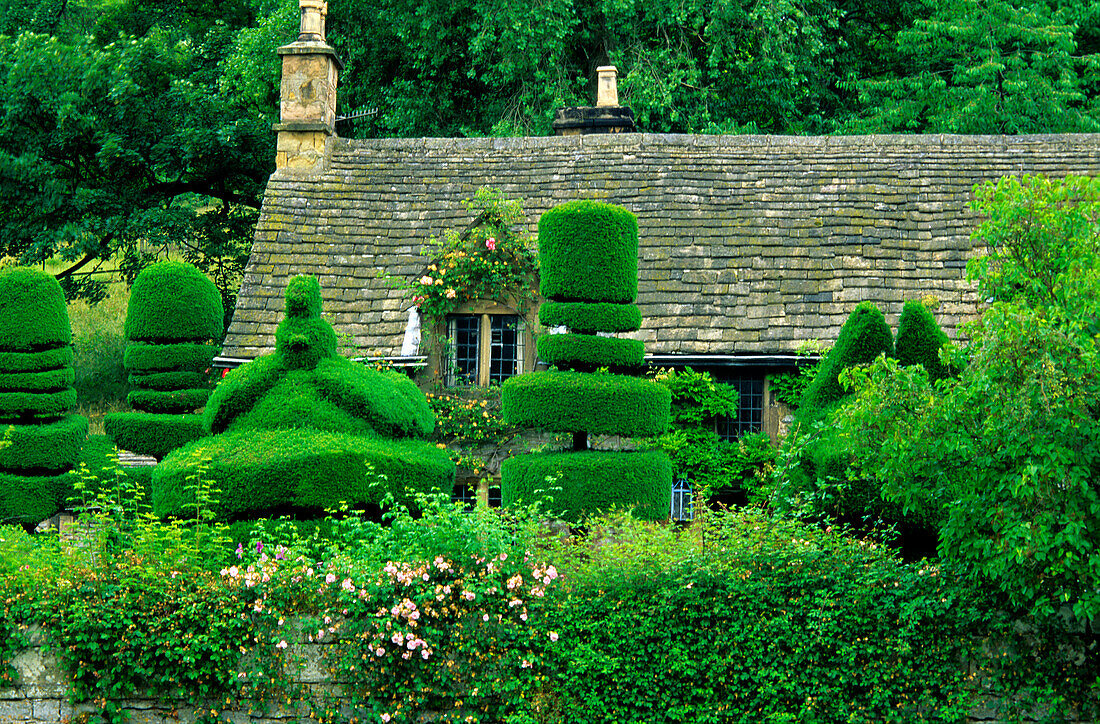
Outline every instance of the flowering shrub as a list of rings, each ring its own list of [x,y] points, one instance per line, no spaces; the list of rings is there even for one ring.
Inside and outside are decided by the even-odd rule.
[[[518,297],[522,305],[533,301],[532,282],[537,271],[537,257],[531,249],[529,236],[518,229],[524,218],[520,201],[506,201],[499,191],[482,186],[464,205],[475,217],[474,223],[464,232],[446,231],[442,239],[434,238],[421,252],[431,260],[422,275],[408,283],[409,294],[423,317],[440,320],[459,304],[478,299],[505,301],[510,297]]]

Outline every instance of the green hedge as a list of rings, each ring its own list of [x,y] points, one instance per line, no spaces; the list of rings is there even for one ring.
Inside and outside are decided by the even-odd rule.
[[[207,401],[204,417],[208,431],[214,434],[224,432],[240,415],[249,411],[288,371],[279,353],[275,353],[259,357],[228,372],[217,385]]]
[[[543,214],[538,223],[540,269],[540,290],[543,297],[557,301],[585,301],[631,303],[637,297],[638,238],[636,217],[624,208],[588,200],[576,200],[556,206]]]
[[[584,431],[600,434],[614,434],[639,437],[656,435],[664,431],[668,423],[672,395],[667,388],[652,380],[608,373],[596,374],[556,371],[545,371],[516,376],[506,380],[502,388],[502,405],[507,424],[542,428],[553,431],[572,432]]]
[[[539,357],[548,363],[562,367],[591,367],[634,368],[641,367],[644,363],[644,342],[637,340],[606,337],[590,334],[567,334],[544,334],[538,337],[536,344]]]
[[[46,471],[57,473],[72,468],[78,462],[88,431],[88,421],[85,417],[73,414],[65,416],[59,421],[45,424],[15,425],[0,428],[0,440],[10,440],[12,444],[0,449],[0,469],[11,472]]]
[[[60,391],[73,386],[75,379],[75,371],[70,367],[34,372],[0,373],[0,391],[51,392]]]
[[[574,302],[559,302],[547,301],[542,304],[539,310],[539,322],[548,327],[566,326],[570,331],[586,333],[607,332],[631,332],[641,328],[641,316],[639,308],[634,304]]]
[[[12,373],[25,372],[36,372],[72,366],[74,359],[74,351],[71,345],[66,345],[34,352],[22,352],[0,351],[0,371]]]
[[[275,338],[277,353],[281,355],[287,367],[295,369],[306,369],[314,367],[321,359],[336,357],[337,340],[334,330],[328,322],[319,318],[311,318],[307,319],[287,316],[276,329]]]
[[[617,508],[631,508],[635,517],[646,520],[665,520],[670,516],[672,476],[672,463],[663,451],[628,452],[584,451],[527,454],[509,458],[502,463],[502,502],[505,507],[514,507],[542,501],[544,510],[550,514],[571,521],[581,521],[591,515]]]
[[[0,327],[0,351],[35,351],[69,345],[72,337],[65,297],[60,285],[53,276],[40,270],[23,267],[15,267],[0,272],[0,319],[3,323]]]
[[[140,388],[161,391],[167,391],[185,389],[210,388],[210,373],[190,371],[165,371],[140,374],[131,373],[128,377],[128,381],[132,386]]]
[[[449,492],[454,486],[455,467],[445,451],[428,442],[411,440],[394,441],[312,430],[250,430],[226,433],[193,442],[165,457],[153,474],[153,508],[158,515],[188,516],[188,476],[193,475],[198,458],[210,460],[209,477],[220,490],[216,512],[221,519],[231,520],[291,509],[304,509],[314,512],[337,507],[343,502],[356,506],[380,502],[389,491],[400,501],[410,502],[409,491],[427,492],[436,489]]]
[[[819,364],[814,378],[804,393],[800,406],[799,415],[801,419],[808,419],[820,415],[827,406],[841,399],[846,394],[838,379],[839,373],[849,366],[869,363],[881,354],[891,357],[894,353],[893,335],[881,311],[872,302],[860,302],[850,315],[839,333],[837,342]]]
[[[38,476],[25,476],[0,471],[0,524],[19,524],[31,526],[49,518],[64,508],[67,500],[73,492],[73,475],[70,471],[58,475]]]
[[[133,341],[164,342],[220,340],[223,335],[224,318],[221,296],[213,282],[192,265],[175,261],[162,261],[149,266],[139,274],[132,285],[124,332],[127,339]]]
[[[60,391],[45,393],[23,392],[0,392],[0,423],[34,419],[47,420],[60,418],[72,410],[76,404],[76,391],[72,388]]]
[[[136,389],[127,394],[127,403],[135,410],[153,413],[189,413],[204,406],[212,391],[208,388],[163,391]]]
[[[939,351],[949,340],[937,323],[931,311],[920,301],[911,300],[905,303],[899,322],[895,346],[898,363],[906,366],[919,364],[923,366],[933,381],[947,377],[950,372],[939,359]]]
[[[192,441],[208,435],[201,414],[159,414],[136,412],[108,413],[104,419],[104,430],[119,448],[139,454],[162,459],[170,452]]]
[[[178,370],[201,372],[209,368],[218,348],[214,345],[199,343],[181,343],[161,344],[130,342],[124,351],[123,364],[132,373],[141,373]]]

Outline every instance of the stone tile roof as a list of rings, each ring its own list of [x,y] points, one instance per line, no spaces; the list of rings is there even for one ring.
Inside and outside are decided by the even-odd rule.
[[[644,321],[639,336],[656,354],[779,354],[793,352],[804,339],[833,340],[852,306],[864,299],[876,301],[894,325],[904,301],[930,294],[942,300],[937,315],[949,335],[980,306],[964,275],[965,262],[977,252],[968,238],[978,219],[968,208],[974,184],[1006,174],[1093,174],[1100,171],[1100,134],[999,137],[925,136],[801,137],[624,134],[503,139],[331,140],[326,172],[306,176],[280,170],[269,182],[251,256],[223,352],[225,357],[252,358],[272,349],[287,280],[299,272],[319,277],[326,315],[358,355],[399,355],[409,304],[392,280],[420,273],[426,261],[418,253],[430,237],[470,222],[460,202],[485,184],[523,201],[533,234],[540,214],[559,202],[584,197],[622,204],[639,216],[639,299]]]

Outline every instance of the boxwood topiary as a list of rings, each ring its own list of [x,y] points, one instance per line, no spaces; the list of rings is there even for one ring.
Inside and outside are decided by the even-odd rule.
[[[33,352],[68,346],[71,342],[71,330],[64,293],[54,277],[40,270],[22,267],[6,269],[0,276],[0,319],[4,320],[0,328],[0,352]]]
[[[564,326],[573,332],[592,333],[600,331],[617,333],[636,331],[641,325],[640,311],[636,304],[569,302],[559,302],[547,301],[542,304],[539,310],[539,322],[548,327]]]
[[[518,376],[510,379],[502,388],[502,404],[507,424],[525,427],[533,427],[562,432],[582,430],[594,433],[635,436],[652,436],[664,431],[668,426],[671,397],[668,388],[646,379],[616,374],[590,374],[567,371],[549,371]]]
[[[540,502],[546,512],[569,521],[580,521],[591,515],[608,511],[613,508],[630,509],[637,518],[652,520],[668,519],[670,509],[672,466],[668,456],[662,451],[628,452],[606,452],[589,451],[530,454],[504,460],[501,473],[510,483],[502,488],[502,504],[509,507]],[[653,481],[669,481],[669,485],[653,485]]]
[[[70,367],[63,368],[29,372],[0,373],[0,391],[8,392],[12,391],[35,392],[55,392],[64,390],[72,387],[75,380],[75,371]]]
[[[912,300],[905,303],[899,322],[896,340],[896,358],[901,365],[923,365],[932,381],[945,378],[949,375],[949,371],[939,358],[939,351],[949,340],[937,323],[931,311],[920,301]]]
[[[594,369],[598,367],[622,368],[638,368],[644,364],[644,343],[638,340],[605,337],[592,334],[553,334],[540,336],[537,340],[536,344],[539,357],[550,364],[570,368],[585,368]]]
[[[545,298],[560,301],[579,300],[601,302],[632,303],[637,295],[637,259],[638,237],[636,216],[620,207],[587,200],[579,200],[561,204],[544,213],[538,222],[540,268],[540,291]]]
[[[35,372],[67,367],[73,365],[74,355],[73,349],[69,344],[61,347],[50,348],[35,352],[11,351],[0,351],[0,369],[9,373],[18,372]]]
[[[18,524],[30,529],[64,509],[66,503],[73,490],[72,471],[50,475],[21,475],[0,470],[0,524]]]
[[[204,343],[182,343],[160,344],[130,342],[124,351],[123,364],[132,373],[143,373],[176,370],[201,371],[209,367],[212,357],[211,345]]]
[[[161,414],[138,412],[121,412],[106,416],[104,420],[104,429],[108,436],[124,449],[137,454],[162,459],[173,450],[199,438],[207,435],[202,414]]]
[[[815,419],[821,415],[827,406],[841,399],[846,394],[838,379],[840,372],[850,366],[870,363],[879,355],[894,356],[893,335],[881,311],[871,302],[864,301],[857,305],[843,326],[833,347],[819,364],[814,378],[806,390],[800,405],[799,414],[801,419]]]
[[[32,425],[12,425],[6,428],[0,428],[0,439],[8,439],[12,444],[5,448],[0,446],[0,470],[25,474],[31,471],[53,474],[68,470],[75,466],[79,460],[88,429],[88,419],[79,415],[67,415],[54,422]]]
[[[162,261],[149,266],[139,274],[132,285],[124,331],[127,340],[163,343],[220,340],[223,334],[223,311],[221,297],[215,285],[205,275],[192,265],[176,261]]]

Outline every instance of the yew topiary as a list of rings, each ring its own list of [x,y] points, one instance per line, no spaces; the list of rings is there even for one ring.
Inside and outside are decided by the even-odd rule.
[[[896,357],[899,363],[906,366],[919,364],[924,367],[932,381],[948,377],[951,371],[939,360],[939,351],[949,339],[936,322],[931,310],[921,301],[912,300],[905,303],[899,321],[896,342]]]
[[[672,466],[665,452],[588,451],[589,433],[636,437],[657,435],[667,428],[671,398],[668,389],[654,381],[603,371],[597,368],[639,369],[644,362],[644,345],[640,341],[604,335],[639,329],[640,316],[634,303],[637,292],[637,224],[634,215],[623,208],[590,201],[574,201],[550,209],[539,221],[541,292],[548,299],[539,315],[543,324],[567,327],[567,333],[541,336],[536,344],[541,358],[559,369],[518,376],[505,381],[502,391],[503,412],[509,424],[573,433],[573,451],[522,455],[506,461],[502,468],[502,497],[506,506],[541,501],[549,512],[571,521],[615,507],[631,508],[637,516],[648,519],[667,519],[670,510]]]
[[[71,469],[78,462],[87,434],[88,426],[86,418],[71,413],[77,399],[73,384],[71,332],[64,293],[56,280],[45,272],[27,268],[11,268],[0,273],[0,350],[0,523],[20,523],[30,528],[61,510],[72,491]]]

